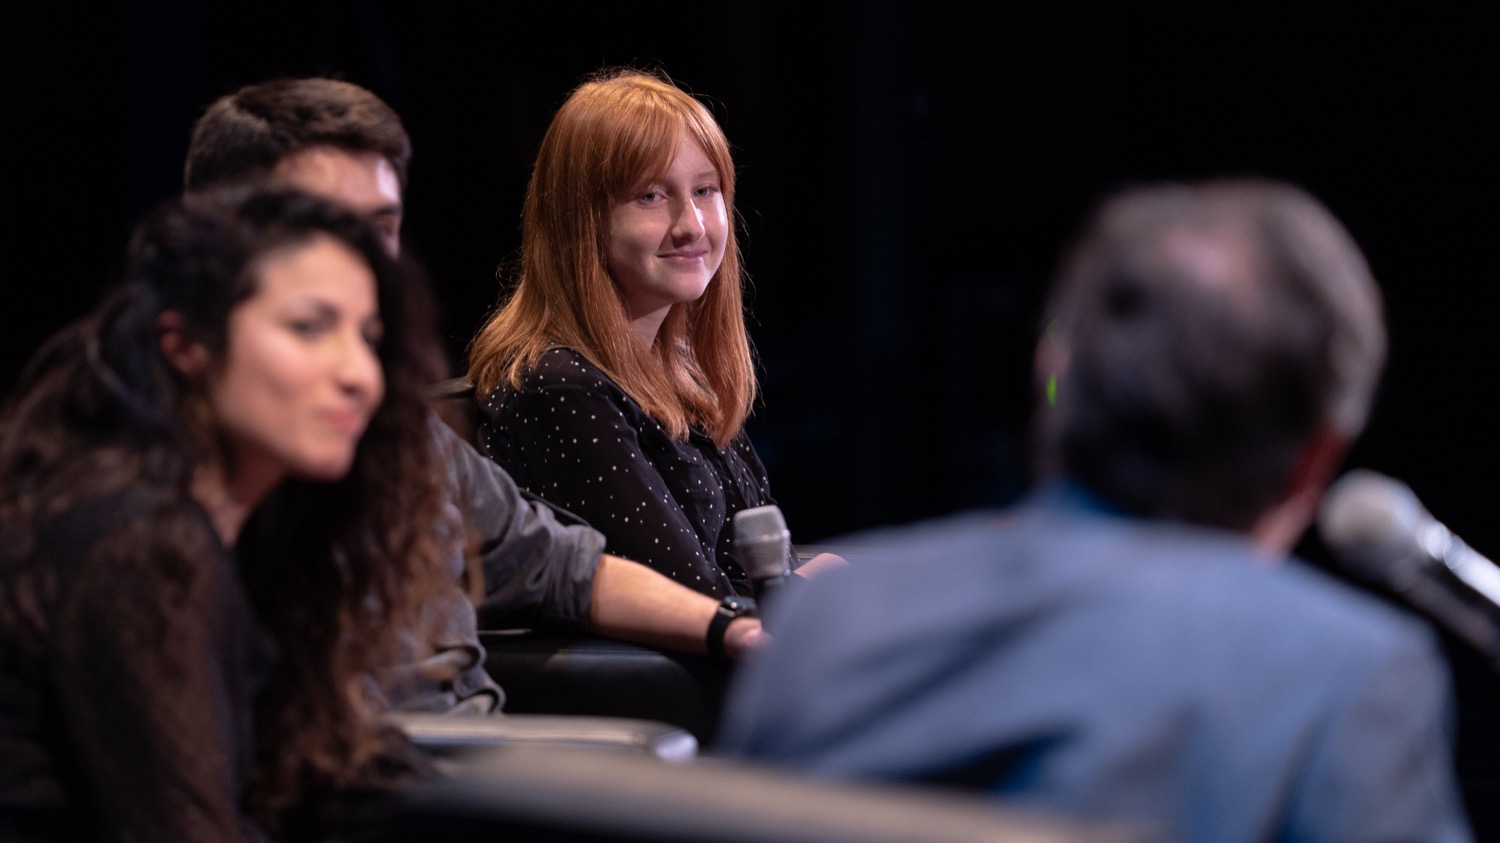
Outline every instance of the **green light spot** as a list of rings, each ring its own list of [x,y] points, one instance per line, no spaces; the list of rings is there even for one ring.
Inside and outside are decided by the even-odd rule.
[[[1058,380],[1056,374],[1048,376],[1046,384],[1046,400],[1050,406],[1055,406],[1057,401]]]

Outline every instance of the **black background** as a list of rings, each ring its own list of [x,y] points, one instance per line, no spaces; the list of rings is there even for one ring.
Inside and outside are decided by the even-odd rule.
[[[322,3],[270,0],[253,4],[121,3],[107,9],[26,5],[4,13],[0,193],[0,390],[9,390],[25,357],[48,334],[87,309],[111,280],[133,218],[176,192],[191,121],[209,101],[244,84],[282,75],[333,74],[371,88],[401,112],[416,148],[407,200],[406,248],[427,266],[442,300],[454,363],[497,295],[496,267],[515,258],[521,197],[532,157],[552,112],[586,73],[614,63],[660,68],[710,103],[735,148],[752,333],[762,366],[763,402],[749,426],[799,540],[1014,499],[1025,486],[1030,354],[1041,297],[1059,252],[1102,194],[1134,182],[1228,174],[1268,175],[1300,183],[1326,202],[1364,248],[1386,295],[1393,361],[1370,429],[1351,460],[1407,479],[1432,510],[1480,549],[1500,553],[1493,478],[1499,461],[1490,408],[1500,391],[1493,355],[1500,261],[1496,240],[1500,95],[1495,17],[1486,4],[1248,3],[1004,3],[983,12],[938,2],[798,3]],[[1490,822],[1474,794],[1494,792],[1493,696],[1459,657],[1467,775],[1475,820]]]

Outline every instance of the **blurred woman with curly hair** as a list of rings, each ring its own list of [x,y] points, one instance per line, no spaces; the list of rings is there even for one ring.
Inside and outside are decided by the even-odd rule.
[[[376,791],[422,765],[420,757],[380,717],[384,696],[378,678],[409,657],[425,621],[419,607],[452,581],[433,527],[444,519],[423,394],[439,368],[424,287],[385,254],[375,234],[348,212],[300,193],[245,191],[184,199],[148,218],[133,238],[125,285],[88,317],[52,339],[30,364],[0,428],[0,837],[30,839],[239,840],[294,834],[337,793]]]

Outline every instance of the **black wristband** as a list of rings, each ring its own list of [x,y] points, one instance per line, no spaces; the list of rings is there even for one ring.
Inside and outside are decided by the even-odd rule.
[[[753,598],[736,595],[731,595],[724,598],[717,607],[706,631],[705,644],[708,657],[716,659],[725,657],[724,640],[726,631],[732,621],[741,617],[755,617],[757,608]]]

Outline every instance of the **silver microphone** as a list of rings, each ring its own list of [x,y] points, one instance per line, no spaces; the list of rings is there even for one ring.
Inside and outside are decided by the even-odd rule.
[[[1410,488],[1402,482],[1366,469],[1348,472],[1329,491],[1322,504],[1318,521],[1321,534],[1338,559],[1354,574],[1390,589],[1494,659],[1500,656],[1500,568],[1465,543],[1426,511]]]
[[[768,600],[774,600],[776,591],[781,588],[791,574],[790,562],[792,551],[790,535],[779,507],[772,504],[738,511],[733,517],[734,543],[740,561],[750,578],[757,602],[763,614]]]

